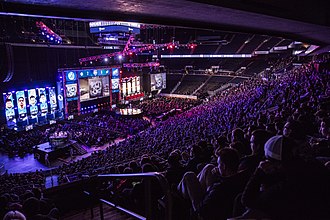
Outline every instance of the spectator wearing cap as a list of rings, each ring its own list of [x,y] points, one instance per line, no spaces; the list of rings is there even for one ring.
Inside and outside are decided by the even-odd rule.
[[[285,136],[279,135],[271,138],[267,141],[264,148],[266,160],[260,162],[255,172],[249,181],[242,195],[242,202],[249,210],[242,216],[245,218],[259,218],[282,219],[329,219],[330,215],[329,209],[330,187],[329,183],[330,179],[329,174],[325,167],[319,164],[304,161],[299,156],[295,154],[296,143],[291,139]]]

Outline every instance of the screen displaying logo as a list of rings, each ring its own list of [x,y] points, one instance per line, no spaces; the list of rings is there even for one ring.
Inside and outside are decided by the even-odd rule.
[[[76,74],[76,72],[74,71],[67,71],[66,74],[66,80],[69,81],[75,81],[77,79]]]
[[[112,71],[112,78],[119,78],[119,69],[115,68],[113,68]]]
[[[89,81],[89,88],[90,98],[94,98],[99,97],[103,95],[103,89],[102,82],[100,78],[90,78]]]
[[[119,89],[119,79],[111,79],[112,86],[112,90],[116,90]]]
[[[69,98],[78,96],[77,95],[77,84],[73,83],[75,84],[66,84],[66,96]]]

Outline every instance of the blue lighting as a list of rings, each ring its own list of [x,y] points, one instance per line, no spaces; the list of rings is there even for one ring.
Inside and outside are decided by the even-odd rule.
[[[49,38],[49,35],[46,35],[47,38]]]
[[[53,40],[55,38],[51,37],[50,40]]]

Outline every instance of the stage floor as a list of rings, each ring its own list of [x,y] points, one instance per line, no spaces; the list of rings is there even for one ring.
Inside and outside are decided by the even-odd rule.
[[[44,170],[48,170],[54,167],[56,167],[56,163],[52,164],[51,163],[51,167],[48,167],[41,163],[37,160],[35,159],[33,154],[29,154],[24,157],[25,158],[16,157],[10,158],[6,155],[0,153],[0,162],[4,163],[5,166],[5,170],[8,170],[8,173],[18,173],[33,172],[40,169]]]
[[[93,148],[88,148],[88,153],[84,155],[79,156],[75,156],[72,161],[71,158],[66,158],[61,160],[57,159],[57,160],[51,162],[51,166],[49,167],[45,166],[45,165],[34,158],[34,154],[27,154],[24,158],[16,157],[9,158],[6,154],[0,153],[0,163],[4,163],[5,169],[6,170],[8,170],[8,173],[19,173],[34,172],[34,171],[42,169],[43,170],[47,170],[55,168],[63,164],[67,164],[73,161],[80,160],[83,158],[90,156],[92,152],[106,149],[109,145],[110,144],[105,144],[104,146]],[[119,138],[115,140],[115,144],[122,141],[126,139],[124,139]]]

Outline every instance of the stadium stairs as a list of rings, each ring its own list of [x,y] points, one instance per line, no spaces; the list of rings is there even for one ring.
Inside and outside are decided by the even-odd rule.
[[[67,214],[60,219],[65,220],[84,220],[97,219],[126,220],[132,220],[137,219],[110,206],[104,206],[103,204],[101,208],[101,202],[99,205],[95,205],[92,209],[86,209],[79,211],[72,212]]]
[[[208,82],[212,77],[213,76],[209,76],[207,80],[200,85],[192,94],[193,95],[195,95],[200,89],[201,91],[201,87],[202,89]]]
[[[87,153],[87,150],[84,149],[82,145],[77,142],[73,144],[72,147],[74,148],[78,155],[83,155]]]
[[[177,84],[172,90],[170,93],[171,94],[173,94],[175,92],[182,82],[185,76],[185,74],[183,74],[180,80]]]

